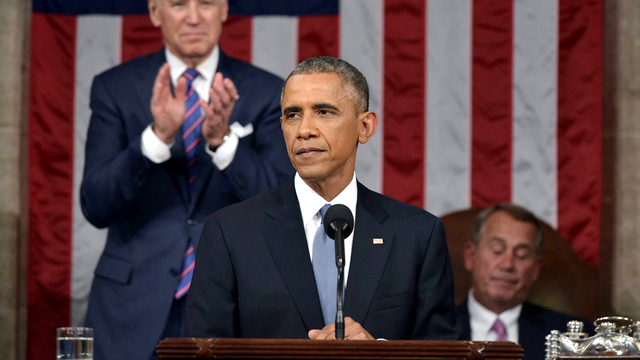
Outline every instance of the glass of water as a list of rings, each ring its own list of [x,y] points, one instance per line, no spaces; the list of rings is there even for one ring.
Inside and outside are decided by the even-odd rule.
[[[56,339],[57,359],[67,359],[71,360],[88,359],[93,359],[93,349],[94,333],[92,328],[82,327],[62,327],[56,329]]]

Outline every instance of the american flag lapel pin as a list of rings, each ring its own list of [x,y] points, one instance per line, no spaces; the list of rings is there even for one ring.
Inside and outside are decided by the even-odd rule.
[[[373,244],[376,245],[382,245],[384,241],[383,240],[382,238],[373,238]]]

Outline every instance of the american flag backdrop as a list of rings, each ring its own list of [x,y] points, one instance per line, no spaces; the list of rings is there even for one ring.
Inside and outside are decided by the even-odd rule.
[[[230,0],[230,15],[220,41],[222,51],[284,77],[303,59],[320,54],[341,57],[358,67],[368,79],[371,91],[371,108],[378,113],[382,122],[373,141],[359,148],[356,172],[360,181],[374,190],[442,215],[453,211],[505,201],[520,203],[559,230],[583,259],[593,265],[598,264],[602,186],[602,84],[603,0]],[[29,168],[28,359],[33,360],[55,357],[55,327],[82,324],[94,269],[107,232],[93,228],[82,216],[78,199],[84,159],[84,145],[89,117],[89,91],[93,76],[119,63],[162,48],[162,34],[149,23],[145,0],[33,0],[30,65]]]

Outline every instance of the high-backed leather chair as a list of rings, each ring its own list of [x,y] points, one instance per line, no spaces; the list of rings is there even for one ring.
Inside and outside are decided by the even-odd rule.
[[[544,233],[543,263],[540,275],[528,299],[530,302],[573,315],[592,321],[598,317],[598,278],[597,269],[582,261],[573,250],[568,242],[560,234],[545,223],[541,221]],[[472,240],[473,225],[476,217],[483,209],[475,208],[452,213],[442,216],[447,236],[447,241],[452,263],[455,285],[455,300],[457,304],[465,300],[472,283],[471,275],[464,266],[463,252],[465,242]]]

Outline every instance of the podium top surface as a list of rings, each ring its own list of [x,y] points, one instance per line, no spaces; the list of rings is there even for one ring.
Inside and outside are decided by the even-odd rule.
[[[520,359],[524,352],[520,345],[510,342],[436,341],[428,340],[424,341],[410,340],[375,341],[337,341],[333,340],[323,341],[288,339],[247,339],[199,338],[167,338],[159,343],[157,347],[158,359],[168,360],[208,358],[223,359],[380,359]]]

